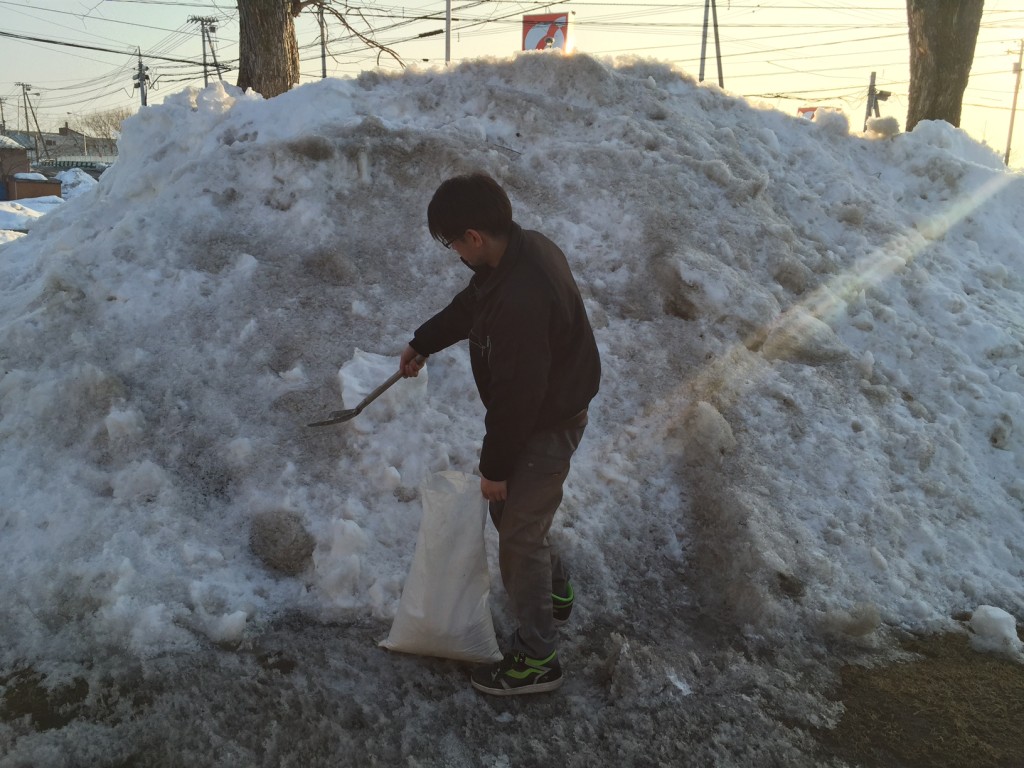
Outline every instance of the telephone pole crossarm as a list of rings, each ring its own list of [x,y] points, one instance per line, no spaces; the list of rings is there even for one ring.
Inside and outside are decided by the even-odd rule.
[[[221,68],[217,60],[212,38],[211,33],[216,32],[217,28],[217,20],[215,17],[203,16],[190,16],[188,20],[191,23],[199,23],[201,26],[201,35],[203,50],[204,87],[209,86],[209,79],[207,59],[207,45],[209,45],[209,49],[217,75],[219,81],[221,74]]]

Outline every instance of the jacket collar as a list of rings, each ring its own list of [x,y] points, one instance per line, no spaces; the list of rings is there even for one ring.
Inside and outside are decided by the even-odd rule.
[[[481,267],[474,269],[475,275],[472,281],[478,288],[480,295],[488,293],[496,288],[515,267],[520,260],[522,255],[524,237],[522,228],[517,223],[513,222],[509,232],[507,247],[497,267]]]

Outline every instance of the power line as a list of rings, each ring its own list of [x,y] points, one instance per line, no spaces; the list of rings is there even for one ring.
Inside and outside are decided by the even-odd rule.
[[[72,16],[84,21],[86,18],[86,14],[64,11],[36,6],[25,5],[11,2],[7,0],[0,0],[0,5],[11,7],[28,9],[42,12]],[[102,22],[125,25],[143,29],[148,29],[160,31],[174,32],[177,30],[169,30],[164,28],[103,17],[88,16],[89,21]],[[112,40],[110,38],[103,38],[97,35],[93,35],[102,39]],[[27,14],[23,14],[32,18],[37,18]],[[72,29],[69,27],[62,27],[68,29]]]
[[[177,2],[173,0],[105,0],[105,2],[112,3],[122,3],[148,5],[185,7],[200,8],[218,10],[216,6],[206,3]]]
[[[52,45],[126,55],[134,55],[129,51],[125,51],[43,38],[40,38],[0,31],[0,37],[3,37]],[[165,57],[147,54],[145,58],[149,59],[190,64],[198,66],[202,66],[202,62],[190,60]]]

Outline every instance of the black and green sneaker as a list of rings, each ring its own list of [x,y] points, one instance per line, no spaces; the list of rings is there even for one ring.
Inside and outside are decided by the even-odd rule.
[[[568,621],[573,608],[574,600],[574,592],[571,584],[566,582],[566,595],[562,596],[552,593],[553,613],[553,617],[555,625],[564,625]]]
[[[546,692],[557,689],[564,682],[556,651],[545,659],[541,660],[530,658],[522,652],[507,652],[501,662],[492,665],[478,667],[471,675],[472,686],[483,693],[503,696]]]

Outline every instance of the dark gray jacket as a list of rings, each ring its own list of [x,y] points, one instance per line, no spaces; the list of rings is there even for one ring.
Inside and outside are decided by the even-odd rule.
[[[563,252],[544,235],[513,225],[508,246],[497,268],[478,268],[469,283],[448,306],[418,328],[410,344],[419,354],[430,355],[468,337],[474,379],[486,410],[485,433],[479,469],[485,478],[498,482],[508,478],[528,438],[536,432],[558,426],[585,409],[598,390],[600,379],[599,353],[580,293]]]

